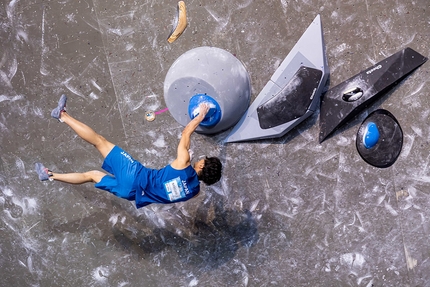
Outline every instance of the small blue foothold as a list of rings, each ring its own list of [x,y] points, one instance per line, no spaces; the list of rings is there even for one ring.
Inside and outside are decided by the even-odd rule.
[[[375,146],[377,143],[380,137],[379,129],[378,129],[377,125],[373,122],[369,122],[366,127],[365,130],[363,137],[363,143],[365,147],[365,148],[369,149]]]

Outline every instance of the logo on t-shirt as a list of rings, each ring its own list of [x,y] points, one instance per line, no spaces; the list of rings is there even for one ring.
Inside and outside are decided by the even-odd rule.
[[[127,159],[128,159],[133,165],[134,161],[130,155],[124,151],[122,151],[121,154],[122,155]]]
[[[182,180],[182,184],[185,190],[185,193],[187,194],[191,193],[190,192],[188,188],[187,182],[184,180]]]
[[[166,189],[167,196],[171,202],[187,197],[182,184],[180,177],[178,177],[164,183],[165,191]]]

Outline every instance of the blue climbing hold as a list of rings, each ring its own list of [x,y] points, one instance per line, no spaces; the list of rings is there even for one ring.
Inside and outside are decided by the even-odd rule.
[[[200,126],[210,128],[215,126],[221,119],[221,109],[219,105],[216,100],[209,96],[205,94],[197,94],[190,98],[188,109],[188,112],[191,119],[194,119],[198,114],[199,110],[198,108],[201,103],[207,103],[210,108],[207,114],[204,119],[200,124]]]
[[[370,149],[376,145],[380,137],[379,129],[378,129],[377,125],[373,122],[369,122],[366,127],[363,136],[363,146],[364,144],[365,148]]]

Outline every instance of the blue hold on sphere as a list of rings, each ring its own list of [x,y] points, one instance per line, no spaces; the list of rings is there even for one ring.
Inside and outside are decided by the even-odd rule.
[[[363,146],[364,144],[365,148],[370,149],[376,145],[379,140],[380,136],[379,130],[377,126],[374,122],[369,122],[366,127],[363,137]]]
[[[217,125],[221,118],[221,109],[219,105],[216,100],[209,96],[205,94],[197,94],[190,98],[188,109],[188,113],[191,119],[194,119],[198,115],[199,111],[199,105],[202,103],[207,103],[210,108],[204,119],[200,124],[200,125],[208,128]]]

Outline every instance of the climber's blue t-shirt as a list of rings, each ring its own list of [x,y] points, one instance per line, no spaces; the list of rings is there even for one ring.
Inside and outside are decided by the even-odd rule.
[[[103,163],[102,168],[111,174],[103,177],[100,182],[95,184],[95,187],[108,191],[121,198],[131,200],[135,200],[137,209],[152,203],[170,203],[188,200],[199,193],[200,188],[197,173],[191,165],[182,170],[176,170],[169,165],[159,170],[147,168],[140,163],[119,147],[115,146],[106,157]]]
[[[197,195],[200,189],[197,173],[191,165],[181,170],[177,170],[169,165],[159,170],[153,169],[149,169],[143,166],[142,168],[136,177],[135,186],[137,187],[135,200],[137,208],[139,208],[152,203],[170,203],[174,202],[185,201]]]

